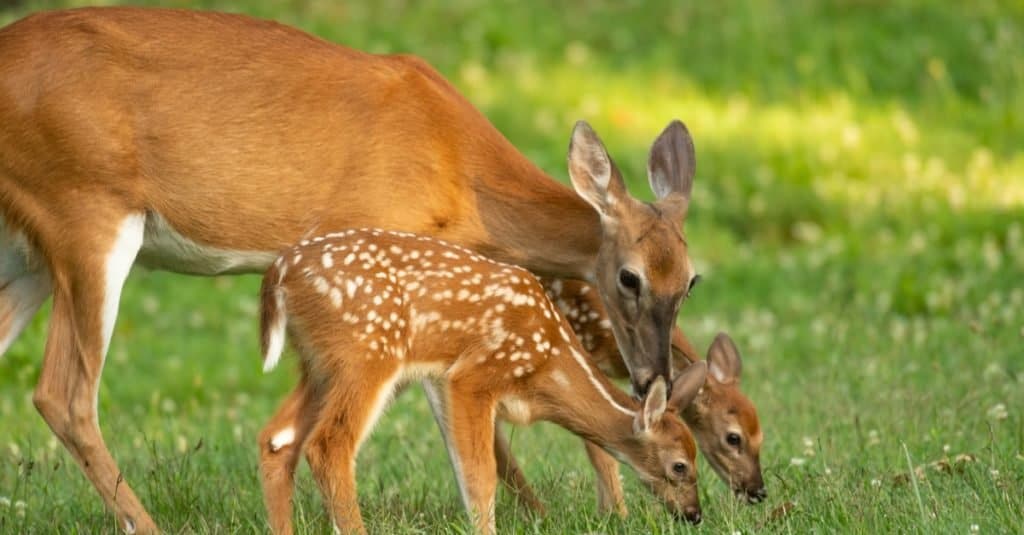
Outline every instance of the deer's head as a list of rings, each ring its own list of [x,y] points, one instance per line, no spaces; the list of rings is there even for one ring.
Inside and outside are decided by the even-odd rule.
[[[621,175],[596,133],[584,122],[579,122],[574,129],[568,157],[570,178],[578,194],[596,209],[600,216],[603,238],[594,269],[594,281],[610,319],[617,343],[629,370],[634,394],[643,398],[657,376],[671,381],[670,329],[674,326],[679,306],[697,276],[688,256],[688,247],[682,228],[689,203],[695,169],[695,158],[692,140],[684,124],[676,119],[661,133],[651,148],[648,165],[648,180],[657,200],[650,203],[640,201],[629,194]]]
[[[763,438],[756,410],[751,401],[740,391],[739,382],[742,362],[739,351],[729,336],[724,333],[719,333],[709,348],[707,356],[707,382],[692,404],[685,408],[683,414],[701,447],[702,451],[719,477],[728,484],[735,494],[751,503],[758,503],[767,496],[762,477],[759,455]]]
[[[701,522],[701,513],[697,488],[696,444],[690,430],[679,416],[680,411],[690,404],[704,383],[706,368],[702,362],[689,367],[675,379],[670,397],[667,392],[666,383],[659,377],[654,380],[635,417],[633,435],[630,445],[621,453],[647,487],[666,505],[676,518],[683,519],[695,524]]]

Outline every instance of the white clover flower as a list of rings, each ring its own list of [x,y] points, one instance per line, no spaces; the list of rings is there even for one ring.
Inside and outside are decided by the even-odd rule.
[[[1008,416],[1008,412],[1004,403],[998,403],[987,410],[987,415],[988,417],[995,420],[1005,420]]]
[[[5,496],[0,496],[0,506],[6,507],[10,507],[12,502],[11,503],[11,499]]]
[[[969,529],[971,534],[972,533],[977,533],[981,530],[978,524],[971,524]]]
[[[871,486],[876,488],[881,487],[882,483],[881,479],[876,478],[872,478],[870,482]]]
[[[879,433],[876,429],[872,429],[868,431],[867,446],[872,446],[880,444],[880,440]]]
[[[794,457],[790,459],[790,465],[793,466],[803,466],[807,462],[805,458],[798,457]]]
[[[814,442],[813,438],[809,437],[803,437],[802,442],[803,440],[804,449],[803,453],[807,456],[812,457],[815,455]]]

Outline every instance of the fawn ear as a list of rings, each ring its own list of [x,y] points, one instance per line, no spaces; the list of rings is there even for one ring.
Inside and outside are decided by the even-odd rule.
[[[717,382],[725,384],[736,382],[740,377],[742,365],[740,354],[732,339],[725,332],[720,332],[714,340],[708,350],[707,359],[710,374]]]
[[[682,411],[688,407],[704,384],[706,379],[707,371],[707,365],[701,360],[690,365],[677,376],[673,383],[673,392],[672,397],[669,403],[678,410]]]
[[[638,420],[635,425],[636,431],[641,432],[648,431],[663,415],[667,407],[667,392],[664,380],[659,376],[655,380],[642,403],[641,410],[637,416]]]
[[[614,212],[613,208],[626,194],[626,188],[620,173],[609,156],[602,142],[594,130],[584,121],[578,121],[573,129],[568,155],[569,176],[576,192],[604,217],[612,216]]]

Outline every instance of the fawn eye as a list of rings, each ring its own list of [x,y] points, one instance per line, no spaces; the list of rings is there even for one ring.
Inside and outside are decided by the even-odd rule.
[[[689,281],[688,287],[686,293],[686,297],[689,298],[691,293],[694,288],[702,279],[701,275],[697,274]]]
[[[732,446],[737,447],[741,444],[741,438],[738,434],[734,433],[728,433],[726,436],[726,440],[728,444]]]
[[[687,471],[687,465],[682,462],[675,462],[672,467],[673,472],[678,475],[685,475]]]
[[[640,277],[634,272],[627,269],[620,269],[618,281],[620,285],[627,290],[634,294],[638,294],[640,287]]]

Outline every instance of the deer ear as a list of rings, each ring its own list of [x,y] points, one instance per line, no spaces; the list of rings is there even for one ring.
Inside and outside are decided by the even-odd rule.
[[[720,332],[714,340],[708,350],[707,359],[710,374],[717,382],[725,384],[734,382],[739,380],[742,367],[740,353],[731,338],[725,332]]]
[[[664,380],[659,376],[655,380],[642,403],[641,411],[637,416],[638,420],[635,430],[639,432],[648,431],[663,415],[667,407],[667,393]]]
[[[685,125],[677,119],[671,122],[658,137],[651,147],[648,164],[648,176],[651,188],[658,200],[673,204],[684,214],[689,203],[696,167],[695,151],[692,139]]]
[[[669,403],[678,410],[682,411],[688,407],[705,383],[707,372],[707,366],[703,361],[699,361],[692,364],[682,371],[676,378],[673,383],[673,392],[672,397]]]
[[[597,210],[604,217],[612,215],[611,209],[626,191],[621,175],[609,156],[601,140],[586,121],[578,121],[573,130],[568,155],[568,163],[570,179],[577,193]]]

